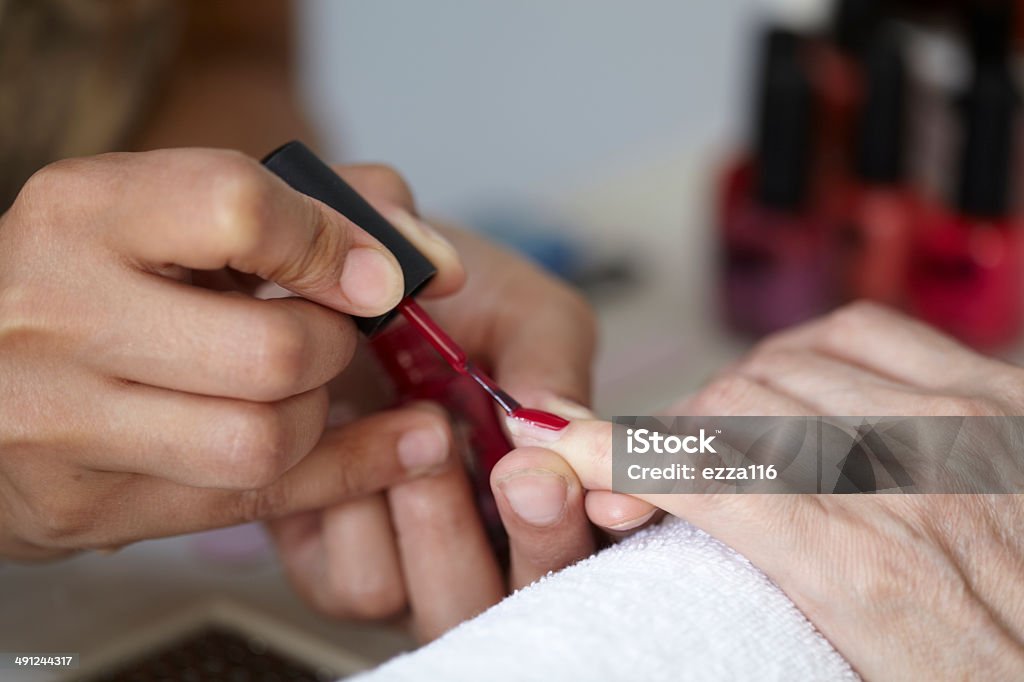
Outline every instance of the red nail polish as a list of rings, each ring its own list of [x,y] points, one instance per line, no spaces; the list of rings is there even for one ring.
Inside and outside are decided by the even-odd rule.
[[[952,208],[937,207],[924,217],[918,237],[910,285],[911,307],[921,318],[980,348],[989,349],[1005,346],[1017,338],[1021,327],[1024,286],[1022,278],[1022,224],[1010,211],[1010,185],[1018,96],[1013,77],[1005,63],[979,64],[969,90],[960,103],[964,134],[961,152],[957,200]]]
[[[400,303],[399,309],[405,318],[457,373],[468,376],[479,386],[511,417],[531,422],[540,427],[558,431],[568,425],[567,421],[558,416],[539,410],[524,408],[495,382],[488,374],[470,362],[466,353],[419,305],[413,298],[407,298]]]
[[[509,414],[512,418],[527,422],[538,427],[550,430],[558,431],[564,429],[569,425],[569,421],[561,417],[544,411],[520,407]]]

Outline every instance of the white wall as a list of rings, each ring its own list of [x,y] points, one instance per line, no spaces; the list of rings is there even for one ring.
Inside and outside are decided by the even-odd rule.
[[[744,128],[745,72],[756,0],[303,0],[300,4],[301,59],[308,102],[334,159],[385,161],[397,166],[410,178],[424,207],[458,215],[483,204],[549,198],[598,174],[607,174],[623,161],[703,149]]]

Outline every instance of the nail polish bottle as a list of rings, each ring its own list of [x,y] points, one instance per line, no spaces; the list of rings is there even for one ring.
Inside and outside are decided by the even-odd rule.
[[[739,332],[761,335],[807,319],[825,310],[832,298],[825,248],[825,224],[811,202],[810,163],[814,134],[814,104],[810,79],[804,60],[802,39],[793,32],[778,28],[769,30],[763,42],[754,152],[750,160],[737,163],[724,177],[719,207],[722,245],[723,307],[727,323]]]
[[[507,539],[490,486],[490,473],[495,464],[512,449],[489,397],[470,376],[456,373],[414,327],[401,320],[397,320],[370,339],[370,346],[395,387],[397,405],[418,401],[432,401],[442,406],[450,415],[455,448],[463,455],[468,475],[475,488],[478,506],[493,547],[502,555],[507,545]]]
[[[1021,225],[1011,208],[1011,175],[1019,99],[1013,77],[1005,63],[979,63],[967,92],[959,104],[963,127],[956,198],[951,207],[937,206],[930,210],[919,228],[910,285],[912,309],[922,318],[982,350],[1005,346],[1016,338],[1021,327],[1024,284],[1021,274]]]
[[[819,182],[828,191],[833,181],[841,181],[851,165],[850,153],[854,146],[856,127],[864,96],[862,57],[865,46],[874,31],[881,13],[878,0],[834,0],[830,30],[823,40],[814,41],[812,48],[813,77],[816,94],[819,100],[819,127],[820,137],[817,143],[817,157],[814,163]]]
[[[841,295],[844,300],[867,299],[899,307],[904,303],[914,228],[921,202],[906,180],[904,159],[908,78],[901,37],[894,27],[888,26],[879,30],[866,47],[864,54],[864,100],[854,148],[852,178],[845,189],[837,242]]]

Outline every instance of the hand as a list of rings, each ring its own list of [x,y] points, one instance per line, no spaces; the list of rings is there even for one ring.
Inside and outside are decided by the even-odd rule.
[[[571,468],[557,454],[541,452],[509,454],[492,471],[492,485],[510,541],[511,569],[507,584],[492,553],[476,510],[473,491],[457,456],[450,457],[448,468],[434,476],[393,486],[385,493],[273,522],[271,528],[292,579],[306,599],[320,610],[341,617],[383,618],[410,609],[417,637],[427,641],[496,602],[507,593],[592,553],[596,540],[586,512],[600,525],[622,529],[635,528],[650,519],[655,509],[640,500],[603,491],[586,494]],[[497,380],[522,402],[573,416],[591,416],[577,404],[588,402],[590,365],[594,343],[593,318],[578,295],[528,263],[470,234],[448,229],[444,234],[455,244],[467,266],[468,285],[454,296],[429,302],[425,307],[482,366],[493,367]],[[380,208],[393,222],[404,219]],[[400,202],[411,211],[411,196]],[[375,196],[367,187],[358,187],[366,196]]]
[[[1012,679],[1024,666],[1024,495],[716,495],[682,494],[647,496],[648,501],[691,522],[735,548],[768,573],[866,679]],[[859,304],[767,340],[745,359],[669,411],[681,415],[1024,415],[1024,370],[977,354],[927,327],[880,307]],[[586,487],[607,491],[611,485],[610,424],[576,421],[559,440],[531,431],[517,433],[518,443],[541,445],[567,458]],[[1024,473],[1019,452],[994,453],[1017,462],[1015,481]]]
[[[410,472],[396,454],[402,437],[448,428],[437,416],[411,409],[380,416],[322,436],[327,406],[325,385],[349,362],[357,339],[354,324],[344,313],[373,316],[392,308],[402,296],[402,275],[393,257],[375,240],[336,212],[292,190],[253,160],[229,151],[169,150],[68,160],[46,167],[28,182],[0,225],[0,556],[35,559],[317,508],[380,489],[444,464],[418,461]],[[461,285],[462,273],[453,249],[421,232],[408,235],[441,269],[432,293],[445,294]],[[273,281],[304,297],[264,301],[246,295],[254,281]],[[351,169],[353,178],[381,175],[373,169]]]

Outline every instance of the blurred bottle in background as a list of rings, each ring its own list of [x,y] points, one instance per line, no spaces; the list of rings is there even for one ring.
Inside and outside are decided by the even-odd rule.
[[[814,204],[811,177],[811,162],[817,130],[814,94],[802,37],[787,29],[770,28],[763,37],[752,154],[735,162],[723,175],[719,207],[723,259],[724,317],[733,328],[750,334],[764,334],[799,322],[827,309],[832,297],[824,251],[825,227]]]
[[[1012,209],[1011,194],[1019,94],[1007,62],[981,60],[977,63],[971,85],[960,102],[963,134],[954,201],[930,209],[919,231],[915,263],[911,273],[911,309],[924,320],[946,330],[976,347],[987,349],[1003,347],[1016,339],[1020,331],[1024,280],[1021,276],[1021,219]]]
[[[717,207],[725,319],[736,332],[758,335],[809,319],[844,301],[865,298],[900,307],[978,347],[988,349],[1004,346],[1019,338],[1024,303],[1021,219],[1024,214],[1024,179],[1014,170],[1024,155],[1024,135],[1018,135],[1017,73],[1024,70],[1024,55],[1015,52],[1016,6],[1024,0],[996,0],[884,3],[868,0],[833,0],[830,24],[795,32],[768,28],[757,66],[756,129],[750,148],[722,177]]]
[[[831,15],[831,23],[824,36],[816,37],[812,42],[811,56],[816,96],[819,101],[820,139],[816,147],[817,156],[815,166],[819,184],[826,187],[841,180],[851,166],[852,143],[863,103],[865,87],[863,69],[864,51],[878,23],[880,14],[878,0],[835,0]],[[826,190],[825,199],[833,198]]]
[[[857,121],[851,173],[844,190],[836,190],[842,195],[837,246],[840,267],[837,272],[843,300],[868,299],[894,306],[903,306],[915,227],[921,202],[905,171],[908,77],[902,34],[892,24],[879,27],[865,48],[863,59],[863,106]]]

